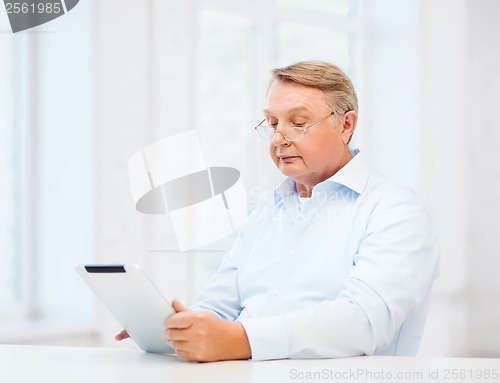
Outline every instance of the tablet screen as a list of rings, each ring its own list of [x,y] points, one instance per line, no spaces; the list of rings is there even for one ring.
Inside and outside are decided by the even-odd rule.
[[[163,325],[164,320],[175,312],[171,305],[163,296],[153,283],[137,265],[88,265],[76,267],[78,272],[115,318],[119,322],[141,349],[148,352],[174,353],[174,349],[167,345],[163,337],[164,330]]]

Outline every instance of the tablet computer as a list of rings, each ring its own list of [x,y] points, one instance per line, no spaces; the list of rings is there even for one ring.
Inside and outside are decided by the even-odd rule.
[[[163,337],[164,329],[163,324],[165,319],[176,312],[171,305],[163,296],[154,284],[144,273],[138,265],[84,265],[76,267],[77,271],[115,318],[119,322],[141,349],[147,352],[164,353],[175,353],[174,349],[167,344]]]

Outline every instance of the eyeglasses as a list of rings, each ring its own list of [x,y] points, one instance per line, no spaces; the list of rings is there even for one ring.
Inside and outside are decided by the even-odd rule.
[[[310,129],[319,124],[325,120],[329,117],[335,114],[334,110],[332,112],[320,120],[305,128],[294,126],[285,127],[279,131],[277,129],[276,124],[272,125],[261,125],[268,119],[264,119],[254,128],[258,134],[261,139],[269,141],[273,139],[276,133],[281,133],[287,141],[299,141],[303,140],[306,132]]]

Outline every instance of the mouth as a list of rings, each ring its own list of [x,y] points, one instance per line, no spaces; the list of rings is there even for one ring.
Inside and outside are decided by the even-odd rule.
[[[288,156],[281,155],[277,156],[279,157],[280,161],[287,163],[293,161],[295,159],[301,157],[299,156],[292,156],[286,155]]]

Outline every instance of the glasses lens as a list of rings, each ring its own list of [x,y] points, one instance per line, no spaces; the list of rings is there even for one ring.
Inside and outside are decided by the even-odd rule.
[[[258,126],[257,129],[256,129],[259,136],[261,138],[265,140],[270,140],[273,138],[274,134],[274,130],[272,127],[268,126]]]
[[[295,127],[290,127],[282,130],[281,133],[285,138],[286,140],[291,141],[299,141],[303,139],[304,135],[303,131],[299,128]],[[273,127],[261,125],[256,128],[259,137],[265,140],[272,140],[274,136],[275,132]]]

